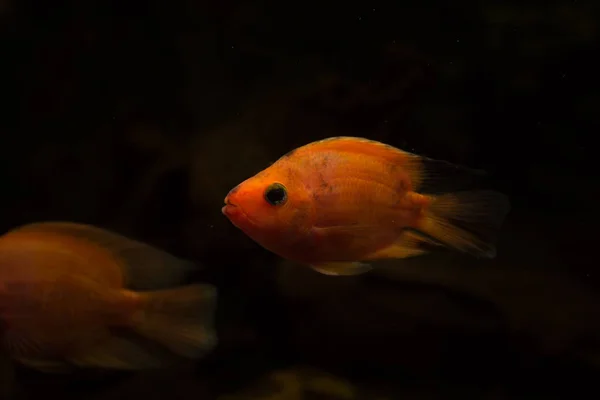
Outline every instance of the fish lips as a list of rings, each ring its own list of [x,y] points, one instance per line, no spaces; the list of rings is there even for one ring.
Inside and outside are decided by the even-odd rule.
[[[241,209],[237,204],[231,202],[229,194],[224,200],[225,205],[223,206],[221,210],[224,215],[230,219],[234,218],[243,214],[242,210]]]
[[[239,190],[240,185],[237,185],[237,186],[230,190],[224,200],[225,206],[223,206],[221,210],[224,215],[228,217],[232,216],[237,213],[238,214],[239,214],[241,210],[239,208],[236,204],[231,201],[231,197]]]
[[[244,231],[244,227],[245,227],[249,224],[251,224],[241,207],[238,206],[229,202],[225,202],[227,203],[222,207],[221,211],[235,227]]]
[[[228,204],[226,203],[222,208],[221,210],[224,215],[228,217],[229,217],[235,214],[235,213],[239,213],[239,209],[236,205],[232,204]]]

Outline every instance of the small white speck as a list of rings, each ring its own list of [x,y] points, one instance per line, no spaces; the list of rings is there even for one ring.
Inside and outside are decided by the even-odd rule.
[[[375,8],[373,8],[372,11],[375,12]]]
[[[231,48],[234,49],[234,46],[232,44]]]
[[[358,19],[360,22],[362,19],[362,17],[359,16]]]
[[[461,41],[458,39],[455,41],[458,43]]]

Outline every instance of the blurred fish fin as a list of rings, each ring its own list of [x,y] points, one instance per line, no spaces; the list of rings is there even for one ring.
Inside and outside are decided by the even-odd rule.
[[[213,349],[217,343],[217,338],[214,326],[215,313],[217,300],[217,292],[214,286],[206,284],[195,284],[183,287],[152,292],[138,293],[145,303],[143,310],[138,315],[134,315],[133,327],[136,332],[165,346],[173,352],[181,356],[189,358],[200,358]]]
[[[106,332],[106,340],[91,348],[87,348],[79,354],[76,354],[68,358],[68,362],[79,367],[106,369],[131,370],[139,370],[157,368],[161,366],[161,361],[150,352],[134,342],[117,336],[113,336]]]
[[[377,260],[386,259],[405,258],[418,256],[426,253],[429,251],[422,245],[438,245],[440,244],[416,232],[408,230],[404,230],[399,237],[396,242],[389,246],[379,250],[371,254],[364,258],[366,260]]]
[[[417,229],[448,247],[470,254],[476,257],[489,258],[494,258],[496,254],[495,241],[496,236],[510,209],[510,204],[507,196],[495,191],[480,190],[482,191],[466,191],[447,194],[430,198],[432,202],[426,212],[426,216],[419,225]]]
[[[4,349],[9,356],[24,364],[28,359],[25,355],[39,352],[42,347],[39,338],[33,337],[23,334],[23,332],[13,327],[9,327],[3,334],[2,340]],[[17,290],[23,290],[19,286]],[[8,287],[14,287],[14,284]]]
[[[133,290],[154,290],[167,288],[179,285],[186,279],[187,275],[195,270],[197,266],[191,262],[176,257],[164,251],[143,243],[104,229],[89,225],[69,222],[40,222],[29,224],[17,229],[21,231],[26,230],[45,231],[72,236],[90,241],[112,253],[122,261],[121,265],[126,277],[126,287]]]
[[[21,359],[16,359],[17,362],[27,368],[34,369],[41,372],[47,373],[60,374],[64,374],[69,373],[73,371],[73,367],[64,362],[51,360],[33,359],[19,358]]]
[[[309,266],[314,270],[320,273],[325,275],[336,276],[346,276],[357,275],[365,273],[372,269],[372,266],[368,264],[359,262],[329,262],[327,263],[313,264]]]
[[[5,356],[13,359],[18,363],[27,368],[34,369],[42,372],[53,373],[66,373],[71,371],[68,365],[58,360],[50,360],[27,357],[26,355],[39,353],[43,347],[40,339],[36,335],[32,336],[25,335],[22,331],[13,327],[8,329],[3,332],[2,342],[3,346],[3,357]],[[16,293],[31,287],[27,285],[8,285],[9,288],[16,291]]]

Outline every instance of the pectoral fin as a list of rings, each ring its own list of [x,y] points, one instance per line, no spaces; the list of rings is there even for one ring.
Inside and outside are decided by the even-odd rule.
[[[368,264],[357,262],[330,262],[328,263],[314,264],[309,267],[320,273],[325,275],[338,276],[349,276],[362,274],[372,269],[372,266]]]

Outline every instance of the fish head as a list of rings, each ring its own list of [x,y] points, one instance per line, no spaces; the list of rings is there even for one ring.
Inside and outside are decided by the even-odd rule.
[[[312,198],[305,186],[301,175],[290,166],[278,164],[273,165],[254,176],[244,181],[232,189],[224,199],[225,205],[222,209],[222,213],[237,227],[262,246],[276,252],[274,249],[296,241],[309,232],[314,220],[314,210]]]

